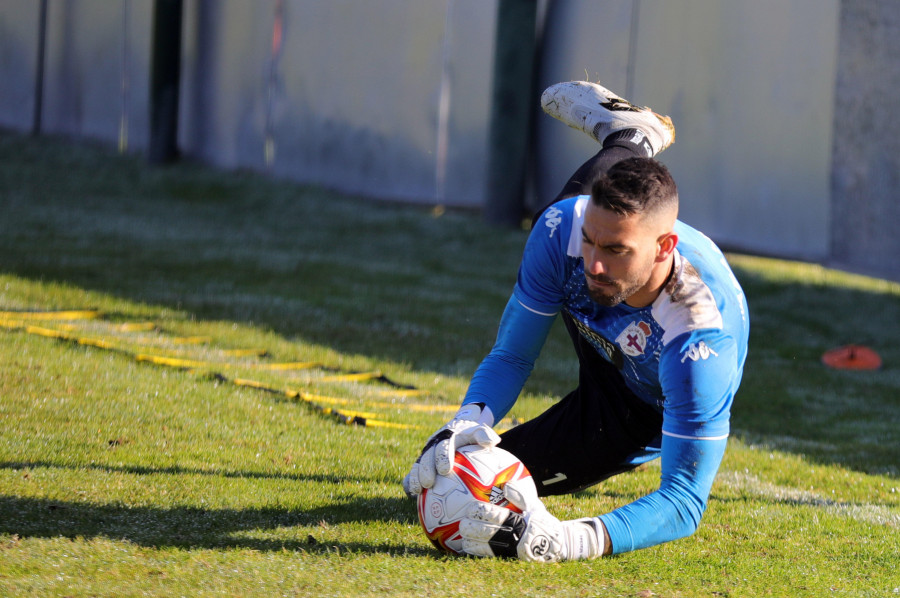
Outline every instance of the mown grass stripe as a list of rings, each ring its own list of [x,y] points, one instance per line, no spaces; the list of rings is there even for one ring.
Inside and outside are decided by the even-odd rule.
[[[55,321],[96,319],[102,316],[100,310],[86,309],[66,309],[68,310],[46,311],[41,310],[35,311],[24,311],[4,310],[0,311],[0,319],[11,320],[36,321]]]

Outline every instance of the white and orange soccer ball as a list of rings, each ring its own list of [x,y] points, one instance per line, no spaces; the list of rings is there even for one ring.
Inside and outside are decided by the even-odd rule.
[[[506,507],[518,513],[523,511],[506,500],[503,489],[507,482],[515,480],[519,483],[534,484],[530,474],[522,462],[509,452],[496,447],[486,448],[476,445],[469,445],[458,449],[451,472],[445,476],[437,475],[433,488],[424,488],[418,499],[418,516],[427,536],[438,549],[453,554],[462,554],[462,539],[459,532],[459,525],[473,499]]]

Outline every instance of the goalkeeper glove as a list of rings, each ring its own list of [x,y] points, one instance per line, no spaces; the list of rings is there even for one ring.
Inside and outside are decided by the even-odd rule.
[[[549,513],[538,498],[522,492],[513,480],[505,485],[504,493],[507,500],[524,511],[520,514],[503,507],[480,501],[473,501],[465,518],[460,523],[459,530],[463,540],[463,552],[475,556],[517,557],[521,560],[539,562],[553,562],[594,558],[602,555],[605,547],[605,538],[601,522],[595,518],[585,518],[567,521],[561,521]]]
[[[479,403],[463,405],[453,419],[431,436],[425,445],[420,455],[403,481],[403,486],[407,495],[412,497],[421,493],[423,488],[432,488],[437,475],[446,475],[451,471],[457,449],[463,446],[475,444],[486,448],[496,446],[500,439],[490,426],[493,422],[493,415],[489,408]]]

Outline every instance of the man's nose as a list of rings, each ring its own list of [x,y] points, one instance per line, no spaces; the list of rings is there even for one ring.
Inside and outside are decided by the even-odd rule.
[[[597,255],[598,251],[594,248],[590,248],[586,253],[584,257],[585,263],[585,268],[588,273],[594,276],[605,274],[606,270],[605,264],[599,258]]]

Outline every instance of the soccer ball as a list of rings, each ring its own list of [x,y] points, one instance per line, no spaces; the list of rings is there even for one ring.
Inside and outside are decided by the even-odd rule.
[[[521,461],[510,453],[497,447],[485,448],[475,445],[469,445],[458,449],[451,472],[445,476],[437,475],[433,488],[424,488],[417,501],[419,519],[426,535],[439,550],[453,554],[462,554],[462,539],[459,532],[459,525],[473,499],[492,503],[520,513],[522,511],[504,498],[503,487],[510,480],[521,480],[527,484],[533,484],[530,473]]]

